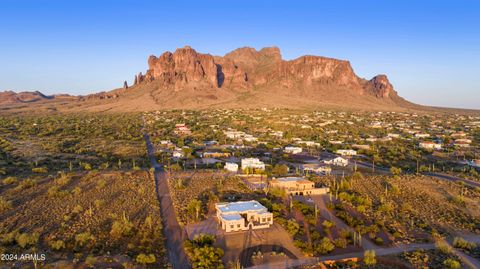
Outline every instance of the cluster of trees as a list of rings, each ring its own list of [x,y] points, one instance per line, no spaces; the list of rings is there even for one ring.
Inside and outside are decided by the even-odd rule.
[[[216,268],[220,269],[225,267],[224,266],[221,260],[224,254],[222,249],[214,246],[215,241],[215,237],[212,235],[204,234],[200,234],[195,236],[193,240],[187,240],[184,244],[185,250],[192,266],[193,269],[200,268]]]

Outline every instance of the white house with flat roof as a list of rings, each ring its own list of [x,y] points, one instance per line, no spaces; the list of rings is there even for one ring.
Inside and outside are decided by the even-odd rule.
[[[243,170],[247,168],[259,169],[260,170],[265,170],[265,164],[257,158],[245,158],[241,160],[241,169]]]
[[[238,170],[238,164],[230,162],[226,162],[224,168],[226,170],[232,172],[237,172]]]
[[[353,156],[357,155],[357,154],[356,150],[348,149],[339,149],[335,152],[338,154],[339,154],[343,156]]]
[[[267,210],[267,208],[262,205],[257,201],[252,200],[250,201],[243,201],[227,203],[218,203],[215,205],[217,218],[222,228],[225,232],[242,231],[253,229],[269,228],[273,223],[273,214]]]
[[[431,141],[424,141],[419,143],[419,147],[422,148],[432,150],[441,150],[442,148],[442,144],[435,143]]]
[[[286,153],[291,154],[298,154],[302,152],[302,148],[300,147],[290,146],[286,146],[283,151]]]

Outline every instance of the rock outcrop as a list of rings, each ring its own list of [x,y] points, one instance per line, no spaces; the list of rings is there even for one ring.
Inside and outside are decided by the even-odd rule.
[[[386,75],[380,75],[368,80],[360,78],[356,75],[348,61],[316,56],[304,56],[288,61],[282,60],[280,50],[276,47],[264,48],[258,51],[253,48],[245,47],[234,50],[222,57],[199,53],[187,46],[172,52],[166,52],[158,57],[151,55],[148,60],[149,68],[145,75],[140,74],[135,77],[135,84],[154,81],[160,81],[164,88],[168,88],[178,91],[185,89],[191,89],[200,90],[204,88],[246,90],[261,87],[279,87],[292,90],[300,89],[304,91],[311,89],[340,87],[348,89],[357,94],[368,94],[378,98],[388,98],[396,94]]]

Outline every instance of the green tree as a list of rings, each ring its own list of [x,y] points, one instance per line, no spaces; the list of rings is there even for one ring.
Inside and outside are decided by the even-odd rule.
[[[287,174],[288,172],[288,166],[284,165],[285,164],[279,165],[277,163],[272,170],[272,174],[275,176],[282,176]]]
[[[325,237],[315,246],[315,251],[320,254],[326,254],[334,250],[335,246],[329,238]]]
[[[137,263],[145,265],[148,264],[152,264],[156,262],[156,258],[154,254],[146,254],[140,253],[142,254],[137,255],[135,260],[136,260]]]
[[[295,219],[289,219],[286,224],[287,225],[286,228],[287,232],[293,236],[294,236],[298,233],[300,229],[300,225],[297,223]]]
[[[443,262],[443,263],[446,269],[460,269],[461,267],[461,263],[456,260],[449,258],[447,259]]]
[[[397,176],[401,174],[402,173],[402,169],[401,168],[393,167],[393,165],[390,169],[390,171],[393,175]]]
[[[374,250],[366,250],[364,253],[364,257],[363,261],[366,265],[370,266],[371,265],[375,265],[377,261],[376,260],[376,254]]]

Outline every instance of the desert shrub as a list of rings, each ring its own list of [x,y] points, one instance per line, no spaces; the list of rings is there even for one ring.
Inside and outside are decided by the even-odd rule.
[[[287,232],[293,236],[294,236],[298,233],[300,229],[300,225],[297,223],[295,219],[289,219],[286,224],[286,228]]]
[[[13,177],[8,177],[4,179],[3,182],[4,185],[9,185],[14,184],[18,181],[17,178]]]
[[[78,246],[82,247],[86,245],[91,242],[95,241],[95,238],[91,233],[87,232],[82,232],[84,233],[80,233],[75,236],[75,242]]]
[[[95,263],[96,265],[97,259],[97,258],[91,255],[90,256],[89,254],[85,260],[85,264],[90,267],[94,267]]]
[[[402,169],[401,168],[393,167],[393,165],[390,169],[390,171],[393,175],[397,176],[395,175],[400,175],[402,173]]]
[[[366,250],[364,253],[364,257],[363,261],[366,265],[370,266],[371,265],[375,265],[377,261],[376,260],[376,254],[374,250]]]
[[[98,199],[94,201],[94,204],[97,209],[100,209],[104,204],[105,203],[104,200]]]
[[[2,197],[0,197],[0,213],[1,213],[12,208],[12,204],[11,201],[9,201]]]
[[[334,241],[334,245],[338,248],[346,248],[348,243],[347,239],[343,238],[338,238]]]
[[[134,227],[133,223],[128,220],[129,219],[124,218],[121,220],[117,220],[113,223],[111,228],[110,233],[114,238],[118,238],[131,235],[133,227]]]
[[[445,254],[449,254],[453,251],[452,250],[451,246],[447,243],[443,241],[437,241],[435,244],[436,249],[437,249],[441,252]]]
[[[81,205],[77,205],[73,208],[72,213],[77,214],[81,213],[83,211],[83,207]]]
[[[48,173],[48,169],[45,167],[34,167],[36,168],[32,168],[32,172],[35,173]]]
[[[16,230],[13,231],[8,233],[2,234],[0,234],[0,243],[5,246],[12,245],[15,243],[15,238],[17,237],[18,233],[18,231]]]
[[[51,249],[57,251],[65,248],[65,246],[66,246],[64,241],[60,240],[55,240],[51,242],[50,241],[49,245]]]
[[[14,189],[19,190],[24,190],[30,188],[34,186],[36,186],[37,183],[35,179],[27,179],[22,181],[21,181],[19,185]]]
[[[326,220],[322,222],[322,224],[325,229],[329,229],[334,226],[334,223],[332,221]]]
[[[20,247],[25,248],[29,246],[33,246],[38,242],[39,238],[39,234],[37,233],[30,233],[32,234],[26,233],[19,233],[16,237],[15,239],[17,243]]]
[[[177,163],[173,164],[170,166],[170,168],[171,170],[177,172],[182,170],[182,167]]]
[[[137,263],[145,265],[148,264],[152,264],[156,262],[156,258],[154,254],[146,254],[140,253],[142,254],[137,255],[135,260],[136,260]]]
[[[71,191],[73,195],[79,195],[81,192],[82,191],[80,187],[76,187]]]
[[[53,186],[48,189],[47,193],[49,197],[63,197],[69,194],[68,193],[67,191],[61,191],[59,187],[57,186]]]
[[[475,248],[476,248],[476,244],[474,242],[470,242],[460,237],[455,237],[453,242],[453,246],[456,248],[460,248],[466,250],[471,250]]]
[[[80,162],[80,166],[85,170],[87,171],[92,170],[92,168],[91,164],[84,162]]]
[[[443,262],[443,266],[444,265],[446,269],[460,269],[461,267],[461,263],[456,260],[449,258],[447,259]]]
[[[272,174],[275,176],[282,176],[287,174],[288,172],[288,166],[284,164],[281,165],[277,164],[276,164],[272,170]]]
[[[324,237],[319,243],[315,245],[315,251],[320,254],[326,254],[334,250],[335,248],[335,246],[328,237]]]
[[[101,180],[98,180],[96,185],[97,189],[103,189],[106,185],[106,181],[103,179],[99,179]]]
[[[212,247],[215,240],[213,235],[200,234],[196,236],[193,240],[187,240],[184,246],[187,254],[192,264],[192,268],[216,268],[220,269],[224,267],[221,260],[224,254],[223,250],[220,248]]]
[[[70,182],[70,178],[67,176],[63,174],[61,175],[63,176],[59,176],[61,177],[55,179],[55,184],[57,184],[59,186],[63,186],[69,183]]]

